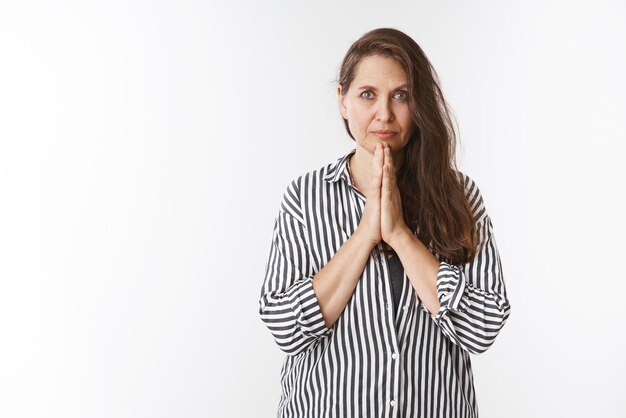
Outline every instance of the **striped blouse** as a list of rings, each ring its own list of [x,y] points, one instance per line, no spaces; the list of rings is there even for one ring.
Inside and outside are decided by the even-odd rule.
[[[280,374],[282,392],[278,406],[278,417],[478,417],[470,355],[482,353],[491,346],[510,314],[500,260],[491,223],[478,188],[472,179],[460,172],[479,229],[480,249],[473,261],[463,265],[453,265],[430,249],[440,262],[436,283],[441,309],[433,316],[420,301],[405,274],[398,310],[394,310],[389,265],[384,253],[372,251],[354,291],[343,312],[330,329],[326,327],[311,281],[358,227],[366,199],[351,183],[346,164],[353,150],[336,161],[298,177],[287,186],[275,221],[272,240],[259,302],[260,317],[286,355]]]

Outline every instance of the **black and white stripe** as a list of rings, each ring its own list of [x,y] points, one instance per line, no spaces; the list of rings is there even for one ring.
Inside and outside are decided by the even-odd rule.
[[[333,163],[300,176],[289,184],[284,194],[276,221],[259,303],[260,316],[271,332],[278,346],[287,354],[280,375],[282,389],[278,417],[476,417],[478,413],[469,354],[482,353],[490,347],[509,316],[510,311],[492,225],[478,188],[471,178],[461,172],[480,233],[481,248],[474,260],[462,266],[454,266],[435,253],[440,263],[437,286],[441,309],[433,316],[420,301],[405,275],[400,305],[395,313],[387,259],[373,252],[343,313],[330,329],[326,327],[312,285],[312,278],[325,265],[357,228],[365,203],[364,196],[352,187],[345,164],[354,149]]]

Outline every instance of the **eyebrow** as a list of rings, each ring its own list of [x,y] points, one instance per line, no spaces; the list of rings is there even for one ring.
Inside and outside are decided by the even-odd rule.
[[[358,86],[358,90],[362,90],[366,89],[373,90],[378,90],[374,87],[369,85],[364,85],[359,87]],[[408,87],[406,83],[394,88],[393,90],[405,89]]]

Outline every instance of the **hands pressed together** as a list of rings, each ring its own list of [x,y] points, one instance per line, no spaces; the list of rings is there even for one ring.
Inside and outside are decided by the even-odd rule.
[[[326,326],[330,329],[340,316],[351,298],[371,255],[371,249],[382,240],[396,251],[407,276],[417,295],[431,313],[437,313],[440,308],[436,284],[436,277],[440,263],[412,232],[404,220],[400,192],[397,185],[396,171],[390,147],[386,144],[378,143],[372,161],[372,177],[362,189],[366,197],[366,201],[361,219],[356,231],[339,249],[319,272],[314,276],[312,283]]]
[[[382,240],[393,248],[396,241],[407,233],[411,234],[410,230],[404,221],[400,194],[397,184],[396,170],[389,145],[380,143],[376,145],[372,163],[372,170],[373,176],[365,192],[367,198],[362,218],[358,227],[363,230],[364,235],[376,245]]]

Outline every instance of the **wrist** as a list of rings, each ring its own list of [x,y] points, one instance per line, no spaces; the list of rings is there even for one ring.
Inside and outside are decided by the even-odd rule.
[[[397,252],[398,248],[405,247],[411,240],[416,239],[412,232],[408,227],[409,226],[404,225],[403,227],[386,242]]]
[[[352,238],[363,244],[368,246],[370,251],[377,245],[380,240],[377,240],[369,235],[365,229],[359,225],[356,229],[353,234],[350,238]]]

